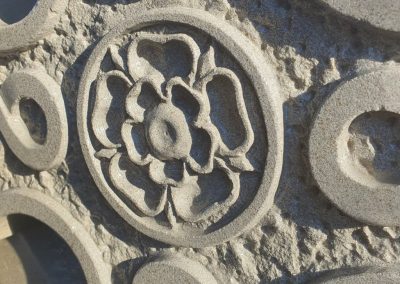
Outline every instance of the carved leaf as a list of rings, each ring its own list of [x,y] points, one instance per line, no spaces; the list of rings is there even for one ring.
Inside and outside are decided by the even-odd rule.
[[[254,171],[254,167],[253,167],[248,159],[243,155],[243,156],[236,157],[232,157],[228,158],[228,163],[234,170],[241,171]]]
[[[116,68],[120,70],[125,72],[125,65],[122,57],[119,53],[119,51],[117,47],[113,45],[112,45],[110,46],[109,47],[109,51],[113,62]]]
[[[215,54],[213,46],[210,46],[207,52],[200,56],[199,60],[198,69],[197,78],[202,78],[216,68],[215,59]]]
[[[107,149],[102,149],[99,151],[95,153],[95,157],[99,159],[103,158],[110,159],[117,153],[117,149],[114,148],[110,149],[105,148]]]

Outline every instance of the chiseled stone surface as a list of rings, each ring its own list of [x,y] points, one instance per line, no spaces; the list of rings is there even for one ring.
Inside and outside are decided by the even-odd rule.
[[[354,0],[350,1],[346,0],[320,0],[324,3],[333,8],[344,15],[352,17],[356,19],[370,24],[376,27],[389,31],[400,32],[400,2],[396,0],[383,0],[379,1],[371,0]]]
[[[385,68],[361,74],[341,84],[323,104],[316,117],[311,131],[309,152],[312,171],[322,191],[337,207],[356,219],[366,223],[383,226],[400,226],[400,197],[398,193],[400,187],[396,180],[382,179],[374,175],[373,162],[369,163],[366,156],[357,157],[358,141],[351,138],[351,133],[349,129],[353,121],[366,112],[371,116],[376,116],[389,113],[400,114],[400,80],[400,68],[390,66]],[[364,144],[374,153],[379,151],[376,140],[366,137],[359,143],[361,148]],[[393,159],[393,163],[397,163],[398,158],[389,152],[387,159]],[[373,159],[378,159],[377,152]],[[399,134],[396,139],[400,139]]]
[[[155,284],[161,282],[167,284],[181,283],[196,284],[217,284],[217,282],[210,272],[200,264],[187,258],[169,253],[165,253],[154,257],[147,263],[142,266],[135,275],[132,284]]]
[[[22,156],[17,158],[3,132],[0,138],[0,191],[5,193],[21,186],[26,193],[38,192],[56,203],[76,220],[98,251],[96,259],[112,267],[104,273],[116,283],[130,283],[151,254],[166,252],[185,257],[205,267],[219,283],[309,283],[323,271],[346,267],[377,266],[400,262],[399,227],[370,226],[345,213],[329,199],[313,176],[308,152],[311,128],[319,111],[341,85],[378,70],[391,70],[399,65],[400,46],[394,34],[371,28],[368,22],[346,20],[333,9],[321,5],[320,1],[282,0],[63,0],[64,12],[54,14],[54,21],[49,30],[34,29],[26,38],[30,43],[22,47],[10,46],[0,52],[0,89],[12,75],[27,69],[42,69],[61,89],[69,131],[67,156],[55,168],[37,169],[24,165]],[[342,150],[353,149],[348,161],[352,167],[350,173],[356,170],[391,189],[399,185],[399,114],[385,111],[371,115],[364,110],[347,125],[349,136]],[[265,111],[283,112],[284,138],[283,168],[278,188],[270,208],[261,205],[251,229],[235,237],[230,233],[243,231],[243,227],[236,228],[206,247],[192,248],[190,236],[202,235],[214,219],[207,214],[228,218],[209,229],[219,231],[240,216],[248,216],[246,209],[255,193],[260,191],[260,178],[268,167],[264,163],[278,143],[269,139],[273,133],[268,129],[278,121],[266,120]],[[19,108],[20,115],[36,143],[44,144],[46,131],[44,110],[30,101],[21,101]],[[129,27],[128,22],[163,8],[178,12],[184,8],[190,11],[184,18],[189,24],[157,21],[151,26],[136,27],[121,38],[121,27]],[[81,97],[78,86],[87,80],[83,73],[93,55],[100,50],[102,63],[93,69],[86,117],[76,109]],[[130,218],[120,217],[129,210],[142,219],[143,228],[159,226],[166,233],[177,219],[175,242],[185,240],[177,246],[168,244],[169,236],[161,236],[157,242],[148,231],[138,230]],[[87,164],[89,160],[98,161],[104,166],[98,171],[122,201],[113,205],[91,177]],[[259,71],[252,72],[242,66],[254,63],[253,56],[259,57],[255,62],[267,62],[270,72],[261,72],[262,78],[273,76],[277,80],[262,80],[266,86],[280,86],[274,91],[261,93],[254,87]],[[198,187],[186,187],[187,191],[170,190],[182,180],[183,163],[192,185],[198,182],[212,190],[194,200]],[[205,91],[190,85],[201,77],[211,79],[210,70],[226,75],[207,82]],[[227,147],[218,149],[216,163],[208,165],[210,145],[222,145],[221,140]],[[189,118],[208,102],[211,108],[211,116],[203,112],[198,123]],[[212,170],[212,182],[204,182],[191,166],[200,171]],[[78,134],[85,126],[91,140],[81,145]],[[13,20],[22,22],[30,16],[29,5]],[[272,98],[283,103],[279,111],[265,103]],[[104,112],[110,105],[110,94],[114,95],[111,104],[118,109],[105,117]],[[146,192],[128,190],[128,198],[121,193],[132,188],[132,184],[144,187]],[[219,23],[204,31],[202,24],[213,20]],[[221,42],[222,35],[233,30],[234,35]],[[229,126],[218,138],[212,125],[219,130]],[[10,44],[1,33],[0,46]],[[104,135],[104,121],[113,126]],[[198,167],[187,155],[189,150],[197,160]],[[236,152],[238,159],[232,159],[232,150],[243,144]],[[239,48],[235,47],[238,38],[246,38]],[[101,93],[105,101],[96,101],[96,93]],[[6,34],[14,42],[22,37]],[[150,96],[137,100],[139,92]],[[205,93],[214,95],[206,99],[199,100]],[[197,58],[202,58],[201,64],[191,64]],[[3,23],[11,21],[0,13]],[[145,164],[131,166],[131,160]],[[177,161],[164,169],[169,160]],[[205,201],[216,200],[216,207]],[[163,104],[158,99],[159,93],[164,97]],[[77,120],[86,123],[78,128]],[[145,186],[151,179],[154,187]],[[243,58],[250,58],[250,63],[242,62]],[[244,100],[245,109],[241,106],[240,97]],[[196,139],[190,138],[193,133],[199,134]],[[8,24],[1,31],[15,26]],[[149,82],[137,80],[144,76]],[[43,32],[39,40],[35,34]],[[269,172],[271,179],[277,172]],[[245,124],[250,119],[251,129]],[[204,127],[210,116],[211,123]],[[169,52],[176,56],[163,56]]]
[[[21,4],[21,1],[3,1],[0,4],[0,8],[2,11],[0,15],[0,54],[12,52],[18,49],[26,48],[36,43],[44,38],[49,33],[53,31],[60,15],[64,10],[68,1],[62,0],[28,0]],[[3,16],[5,17],[7,13],[13,14],[6,17],[11,21],[4,21]]]
[[[319,278],[311,283],[320,284],[373,284],[377,283],[388,284],[392,284],[399,283],[400,279],[400,269],[394,265],[390,267],[359,267],[338,269],[336,270],[324,272]]]

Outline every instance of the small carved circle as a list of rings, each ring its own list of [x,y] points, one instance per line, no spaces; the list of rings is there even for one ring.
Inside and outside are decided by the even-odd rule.
[[[283,136],[281,107],[273,73],[248,40],[240,35],[235,29],[205,12],[183,8],[178,10],[167,8],[145,13],[118,27],[103,38],[93,52],[82,76],[78,105],[78,122],[80,138],[85,158],[95,182],[112,206],[131,224],[144,233],[156,239],[179,246],[201,247],[222,242],[239,234],[257,223],[271,205],[279,181],[282,159]]]
[[[385,175],[387,171],[380,171],[376,167],[385,165],[386,161],[396,162],[399,150],[396,145],[398,134],[391,131],[382,131],[389,125],[394,132],[398,122],[392,117],[400,115],[400,102],[398,98],[400,87],[399,81],[400,69],[391,65],[384,69],[374,71],[360,75],[340,85],[324,104],[315,119],[311,132],[309,150],[312,172],[322,191],[339,209],[358,220],[369,224],[385,226],[400,226],[400,197],[399,192],[400,186],[396,181],[396,175],[391,174]],[[369,131],[364,125],[362,129],[355,130],[360,121],[366,115],[373,117],[380,126],[374,129],[370,118]],[[393,144],[386,148],[379,143],[379,133],[391,139]],[[363,130],[364,134],[359,132]]]

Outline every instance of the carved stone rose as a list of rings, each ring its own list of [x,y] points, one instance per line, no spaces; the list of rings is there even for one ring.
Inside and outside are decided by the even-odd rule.
[[[127,65],[123,60],[115,46],[110,47],[109,51],[116,70],[112,70],[100,75],[96,83],[97,94],[92,117],[93,132],[104,148],[97,153],[97,157],[110,159],[109,174],[112,182],[135,206],[145,216],[156,216],[165,210],[176,213],[183,220],[193,222],[205,219],[231,205],[237,200],[240,188],[239,174],[243,171],[252,171],[253,168],[245,155],[255,140],[244,102],[240,81],[232,71],[226,68],[216,67],[214,59],[214,50],[212,46],[202,56],[198,46],[192,38],[184,34],[157,35],[146,33],[139,33],[130,44],[127,51]],[[235,106],[240,117],[245,137],[244,141],[239,141],[236,147],[231,149],[225,144],[217,127],[210,116],[210,104],[207,94],[207,84],[216,78],[221,79],[233,90]],[[114,136],[110,139],[104,126],[111,105],[104,98],[108,97],[110,79],[119,80],[125,84],[127,92],[119,95],[125,98],[125,109],[119,112],[126,112],[126,118]],[[209,203],[205,199],[201,204],[195,200],[201,192],[198,175],[209,175],[217,169],[226,177],[229,193],[223,202]],[[129,171],[139,171],[150,179],[145,181],[149,186],[140,188],[128,179]],[[178,50],[190,55],[191,66],[180,66],[178,62],[170,62],[177,55],[171,50],[171,46],[176,47],[174,51]],[[142,56],[143,48],[152,49],[154,58]],[[146,191],[151,191],[152,199],[146,199]],[[170,219],[171,225],[176,221]],[[172,213],[167,215],[172,219]]]
[[[192,9],[178,9],[167,8],[148,11],[120,24],[99,41],[90,56],[82,75],[77,106],[79,136],[85,160],[98,188],[109,203],[127,222],[141,232],[160,241],[180,246],[201,247],[219,243],[231,238],[256,224],[271,206],[281,172],[283,145],[282,106],[279,100],[276,81],[272,71],[250,42],[233,27],[207,13]]]

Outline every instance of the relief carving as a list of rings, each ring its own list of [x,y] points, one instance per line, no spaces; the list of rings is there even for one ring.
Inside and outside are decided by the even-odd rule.
[[[237,31],[205,13],[181,8],[178,13],[170,8],[151,12],[108,34],[98,45],[90,58],[82,79],[78,106],[80,137],[86,160],[98,186],[109,201],[123,217],[141,231],[157,239],[173,244],[189,246],[202,246],[220,242],[238,234],[251,224],[256,222],[260,211],[268,210],[276,188],[280,172],[282,139],[281,106],[277,102],[274,78],[270,75],[267,79],[264,74],[271,74],[261,58],[256,58],[247,40],[237,35]],[[269,105],[268,111],[262,108]]]

